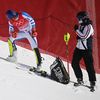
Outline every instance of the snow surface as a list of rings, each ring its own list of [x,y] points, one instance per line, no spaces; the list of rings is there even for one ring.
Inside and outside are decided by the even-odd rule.
[[[78,87],[74,87],[72,83],[70,83],[66,85],[61,84],[43,77],[38,76],[35,74],[30,74],[26,71],[20,70],[21,69],[16,69],[17,65],[13,63],[8,62],[2,59],[0,59],[0,100],[99,100],[100,94],[100,76],[99,74],[95,75],[97,76],[97,84],[95,88],[97,90],[94,92],[90,92],[88,88],[82,86]],[[35,61],[35,57],[33,51],[23,48],[18,46],[18,62],[24,63],[24,64],[36,66]],[[43,64],[42,65],[44,70],[46,70],[49,74],[50,72],[50,66],[53,62],[56,59],[50,55],[42,54],[45,60],[43,60]],[[6,58],[9,54],[8,45],[6,42],[0,41],[0,57]],[[83,70],[84,80],[85,84],[88,84],[89,86],[88,78],[87,74],[85,70]],[[70,65],[70,74],[71,80],[76,81],[76,79],[72,69]],[[67,70],[67,62],[63,62],[66,67]]]

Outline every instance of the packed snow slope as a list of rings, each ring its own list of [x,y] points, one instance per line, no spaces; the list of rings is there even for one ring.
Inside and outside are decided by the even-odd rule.
[[[2,59],[0,59],[0,100],[99,100],[100,94],[100,76],[99,74],[95,75],[97,76],[96,88],[95,86],[96,91],[94,92],[90,92],[88,88],[82,86],[78,87],[74,87],[72,83],[70,83],[66,85],[61,84],[46,78],[44,78],[33,73],[34,74],[29,74],[28,72],[24,70],[17,69],[15,68],[19,65],[13,64],[15,63],[8,62]],[[34,52],[30,50],[17,46],[18,48],[18,52],[17,50],[18,56],[18,62],[25,64],[30,65],[36,66]],[[50,66],[53,62],[56,59],[50,55],[42,54],[42,58],[43,56],[44,58],[42,65],[43,66],[42,68],[50,74]],[[6,58],[9,54],[8,45],[6,42],[0,41],[0,57]],[[87,74],[85,70],[83,70],[84,78],[84,82],[89,85],[88,78]],[[70,76],[71,80],[76,81],[76,79],[75,77],[72,69],[70,65]],[[64,64],[67,70],[67,64],[65,61]]]

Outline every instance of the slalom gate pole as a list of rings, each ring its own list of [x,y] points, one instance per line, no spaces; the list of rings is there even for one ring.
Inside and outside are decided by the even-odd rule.
[[[67,70],[70,77],[69,63],[69,56],[68,43],[70,38],[70,34],[67,32],[64,36],[64,40],[66,44],[66,49],[67,61]]]

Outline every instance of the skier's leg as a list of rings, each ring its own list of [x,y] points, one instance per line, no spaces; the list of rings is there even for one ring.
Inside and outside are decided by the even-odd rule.
[[[36,59],[37,69],[40,69],[41,65],[41,56],[40,52],[38,48],[36,36],[35,38],[33,38],[29,35],[31,34],[26,33],[26,37],[30,44],[32,49],[35,53]]]
[[[35,55],[36,55],[37,67],[39,69],[41,65],[41,56],[40,52],[38,48],[34,48]]]
[[[10,55],[11,58],[13,55],[13,45],[10,39],[8,39],[8,43]]]
[[[37,45],[37,41],[36,38],[32,38],[29,33],[25,32],[19,32],[16,38],[12,38],[10,39],[12,42],[26,38],[29,42],[33,51],[35,51],[36,56],[37,66],[38,68],[41,64],[41,56]],[[13,51],[11,48],[11,52],[10,50],[11,54],[14,54],[12,53]],[[11,46],[12,48],[12,45]]]
[[[13,62],[17,60],[17,49],[14,43],[11,38],[11,36],[8,40],[9,51],[10,53],[9,57],[7,57],[8,60],[13,61]]]
[[[24,32],[18,32],[17,36],[18,37],[14,38],[11,36],[9,37],[8,42],[9,49],[10,55],[8,58],[9,61],[11,58],[11,61],[16,61],[17,59],[17,49],[15,43],[15,41],[17,41],[21,39],[25,38]]]

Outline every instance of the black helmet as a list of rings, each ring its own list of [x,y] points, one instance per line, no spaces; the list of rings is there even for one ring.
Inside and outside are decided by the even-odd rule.
[[[86,11],[80,11],[79,13],[78,11],[76,18],[77,16],[78,20],[81,20],[85,18],[88,18],[88,15]]]
[[[8,10],[6,13],[8,19],[12,19],[13,18],[18,17],[18,13],[12,10]]]

